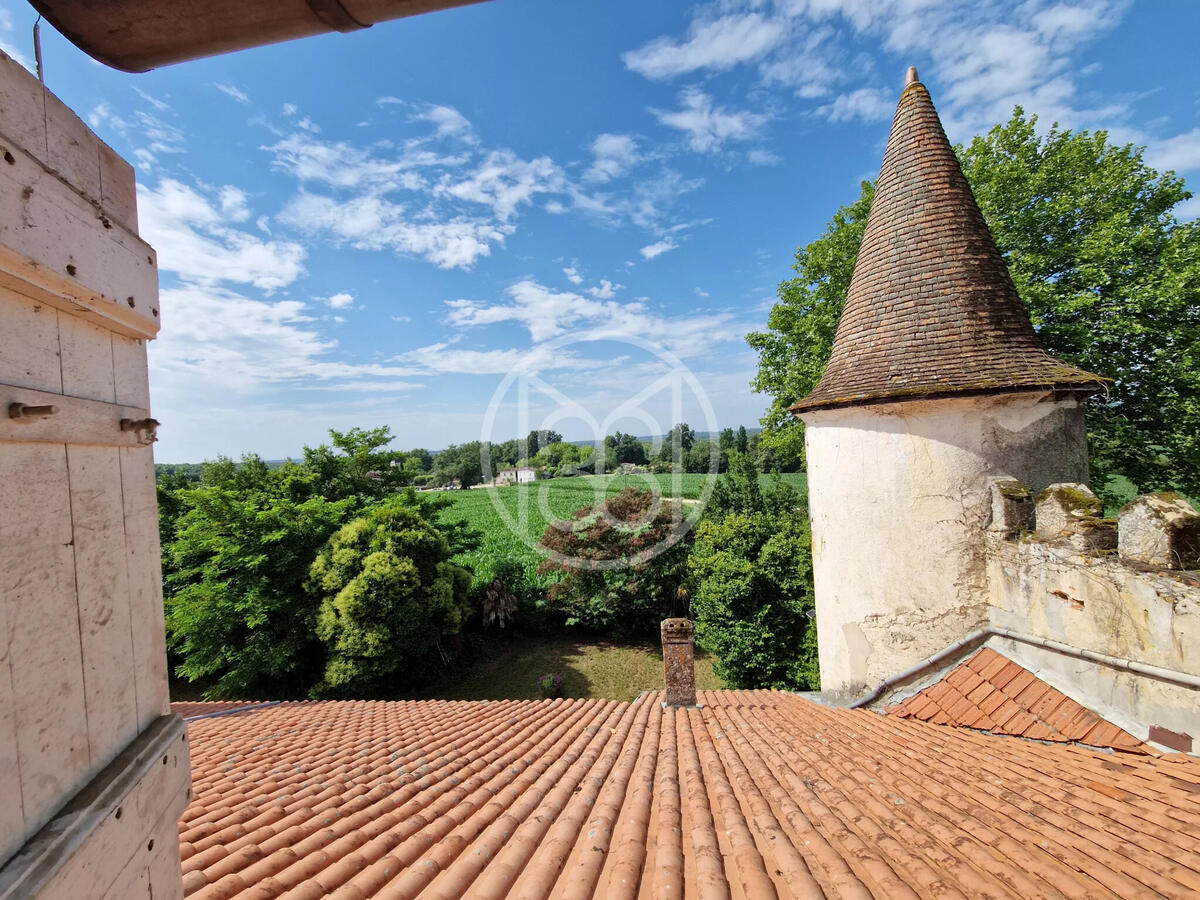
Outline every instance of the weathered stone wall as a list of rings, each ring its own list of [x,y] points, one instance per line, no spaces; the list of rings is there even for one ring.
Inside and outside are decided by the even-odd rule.
[[[1187,554],[1189,531],[1195,515],[1181,500],[1163,501],[1160,494],[1138,499],[1125,508],[1118,521],[1095,517],[1083,497],[1076,512],[1064,511],[1056,495],[1073,496],[1087,491],[1080,485],[1043,492],[1037,510],[1037,530],[1007,537],[994,532],[987,534],[988,621],[991,625],[1087,651],[1200,677],[1200,572],[1180,570],[1199,561]],[[1140,738],[1189,751],[1200,750],[1200,690],[1093,659],[1084,659],[1021,641],[998,639],[995,648]],[[1139,558],[1148,554],[1164,565],[1150,566]]]
[[[851,692],[874,685],[916,663],[988,622],[986,558],[980,533],[990,514],[990,477],[1005,472],[1040,490],[1052,482],[1086,480],[1087,468],[1083,412],[1076,399],[1038,392],[896,403],[802,413],[806,431],[822,689]]]
[[[137,235],[134,171],[22,67],[0,53],[0,799],[0,896],[142,896],[169,897],[180,893],[177,845],[167,838],[187,792],[187,746],[170,738],[154,471],[151,428],[122,428],[122,420],[144,423],[150,416],[145,344],[160,327],[155,252]],[[116,762],[152,729],[161,732],[164,750],[142,769],[159,779],[154,788],[142,788],[129,774],[140,769]],[[111,801],[122,810],[115,825],[98,813]],[[121,790],[137,800],[122,803]]]

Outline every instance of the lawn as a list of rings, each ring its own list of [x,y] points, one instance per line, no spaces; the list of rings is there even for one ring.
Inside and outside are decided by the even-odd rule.
[[[643,691],[663,689],[663,667],[660,647],[649,644],[621,644],[562,636],[518,636],[495,642],[482,658],[463,674],[429,691],[427,697],[456,700],[518,699],[541,698],[538,678],[549,673],[563,676],[563,695],[572,698],[599,698],[629,701]],[[697,650],[696,669],[697,687],[701,690],[722,689],[724,685],[714,672],[712,658]]]
[[[454,504],[445,514],[446,521],[461,519],[481,535],[480,546],[475,550],[461,555],[457,560],[475,572],[477,582],[490,579],[499,561],[513,559],[521,561],[532,580],[542,558],[535,548],[550,522],[557,518],[569,518],[575,510],[626,487],[650,488],[661,495],[689,501],[701,500],[715,476],[700,474],[678,475],[634,475],[584,476],[553,479],[527,484],[447,492]],[[797,473],[780,476],[803,496],[806,492],[806,474]],[[688,503],[691,512],[698,515],[701,505]],[[772,476],[762,476],[765,485]]]

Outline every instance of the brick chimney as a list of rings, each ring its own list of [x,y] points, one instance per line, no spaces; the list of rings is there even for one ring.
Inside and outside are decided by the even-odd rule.
[[[685,618],[668,618],[661,623],[666,694],[666,705],[680,707],[696,706],[696,697],[694,657],[694,627],[692,622]]]

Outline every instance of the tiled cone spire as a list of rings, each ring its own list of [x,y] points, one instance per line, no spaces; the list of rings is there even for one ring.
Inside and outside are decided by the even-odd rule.
[[[815,391],[792,407],[795,411],[962,392],[987,393],[1043,387],[1091,391],[1103,386],[1102,378],[1055,359],[1041,348],[1028,316],[941,125],[928,91],[911,68],[896,112],[866,229],[828,366]]]

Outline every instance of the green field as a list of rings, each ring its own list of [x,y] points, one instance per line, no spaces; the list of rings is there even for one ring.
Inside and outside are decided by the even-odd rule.
[[[447,492],[454,502],[444,515],[446,521],[461,520],[481,535],[480,546],[457,560],[472,569],[478,582],[489,580],[499,562],[508,559],[521,561],[532,579],[542,558],[534,548],[552,520],[570,517],[575,510],[592,503],[604,495],[618,492],[626,487],[650,488],[661,495],[680,498],[698,514],[700,502],[716,476],[700,474],[679,475],[639,475],[583,476],[554,479],[527,484]],[[806,489],[806,474],[798,473],[780,476],[803,495]],[[765,485],[773,476],[761,476]]]

